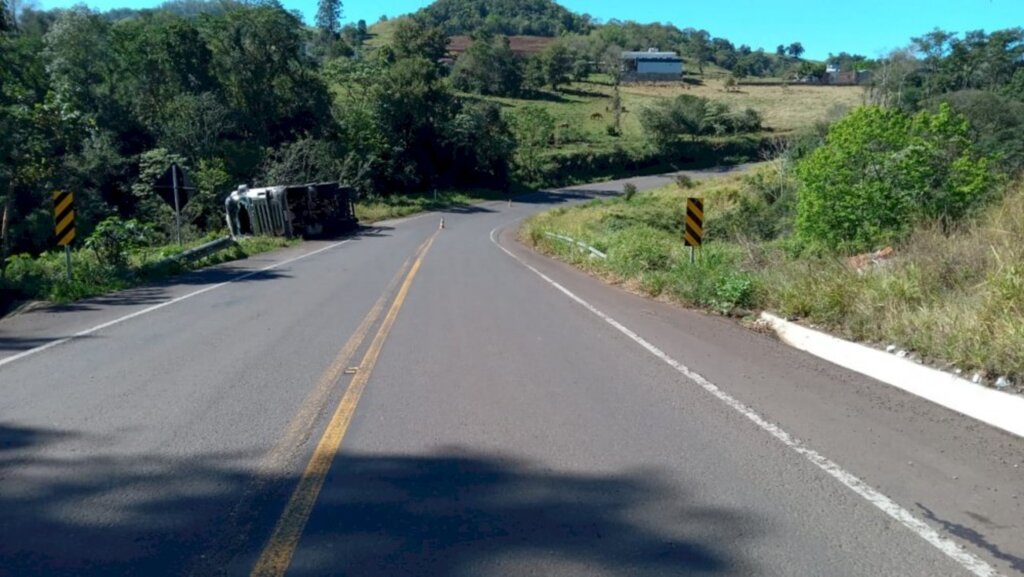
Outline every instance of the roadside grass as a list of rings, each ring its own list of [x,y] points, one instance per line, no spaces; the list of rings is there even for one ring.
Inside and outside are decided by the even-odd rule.
[[[6,312],[13,303],[20,300],[42,300],[58,303],[65,303],[157,281],[189,271],[243,258],[296,244],[297,240],[269,237],[241,238],[236,245],[202,259],[189,263],[173,262],[161,265],[162,260],[225,235],[212,233],[182,247],[175,245],[142,248],[129,252],[126,265],[118,267],[102,262],[92,250],[83,248],[72,251],[73,276],[70,280],[66,278],[65,257],[63,251],[52,251],[34,258],[29,255],[16,255],[8,259],[7,267],[0,282],[0,314]]]
[[[896,248],[895,257],[858,271],[841,257],[797,253],[783,235],[780,240],[764,240],[757,232],[758,221],[784,220],[785,216],[765,214],[772,209],[759,201],[774,169],[769,167],[751,174],[698,183],[688,190],[675,185],[635,195],[630,202],[619,196],[537,215],[525,222],[521,234],[526,243],[637,292],[725,314],[747,315],[756,310],[768,310],[822,327],[842,336],[880,346],[892,344],[935,366],[1010,378],[1019,384],[1024,377],[1024,203],[1024,183],[1008,191],[1003,201],[953,231],[930,225],[918,228],[909,240]],[[688,251],[682,244],[681,226],[685,196],[705,197],[707,241],[696,264],[690,265]],[[544,233],[564,234],[607,252],[607,260],[595,258],[571,244],[551,238]]]

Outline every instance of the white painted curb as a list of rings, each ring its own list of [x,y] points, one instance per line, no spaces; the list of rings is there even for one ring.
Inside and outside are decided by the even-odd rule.
[[[988,388],[944,372],[866,346],[851,342],[789,322],[769,313],[762,313],[761,318],[770,325],[784,343],[832,363],[865,375],[1020,437],[1024,437],[1024,397]]]

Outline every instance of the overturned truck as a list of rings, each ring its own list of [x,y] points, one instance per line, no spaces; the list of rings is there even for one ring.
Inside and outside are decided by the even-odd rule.
[[[315,183],[300,185],[288,185],[259,188],[239,187],[225,200],[227,222],[232,236],[251,235],[295,237],[300,236],[305,238],[343,234],[358,226],[354,211],[354,189],[334,183]]]

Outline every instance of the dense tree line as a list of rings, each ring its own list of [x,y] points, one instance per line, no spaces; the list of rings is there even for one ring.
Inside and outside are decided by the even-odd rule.
[[[424,189],[436,186],[505,185],[513,140],[496,106],[464,102],[453,95],[435,58],[447,40],[434,28],[416,28],[374,56],[356,60],[347,58],[336,8],[329,7],[314,29],[273,1],[253,3],[213,2],[204,12],[193,0],[175,2],[170,10],[125,11],[119,19],[81,7],[46,12],[24,11],[16,22],[5,6],[0,35],[0,170],[0,211],[6,211],[8,252],[38,252],[51,246],[52,215],[48,200],[53,190],[64,189],[77,193],[79,236],[86,236],[98,222],[113,214],[157,224],[157,232],[170,233],[171,210],[153,194],[152,181],[174,161],[188,168],[198,189],[184,214],[191,231],[220,227],[223,197],[236,185],[338,179],[356,183],[365,195]]]
[[[893,52],[876,67],[876,90],[873,96],[878,103],[913,110],[930,98],[959,90],[982,90],[997,93],[1012,99],[1024,100],[1024,28],[1013,28],[987,33],[981,30],[969,31],[961,35],[937,29],[914,39],[909,47]]]
[[[797,238],[805,245],[849,252],[872,250],[884,244],[903,241],[917,223],[933,223],[950,232],[963,220],[999,198],[1002,184],[1024,173],[1024,146],[1019,135],[1024,128],[1024,30],[1015,28],[990,32],[974,31],[959,35],[937,29],[914,39],[909,47],[894,52],[874,63],[874,75],[869,95],[874,105],[856,110],[833,126],[819,147],[809,152],[796,166],[801,186],[796,223]],[[852,65],[864,65],[863,61],[847,58]]]

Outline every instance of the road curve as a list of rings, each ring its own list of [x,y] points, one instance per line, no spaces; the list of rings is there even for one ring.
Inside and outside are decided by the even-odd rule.
[[[152,286],[0,321],[0,575],[701,575],[1024,575],[1024,448],[1018,439],[786,347],[737,323],[637,297],[528,250],[516,241],[516,224],[532,212],[622,188],[619,182],[470,207],[436,214],[389,222],[344,241],[314,242]]]

